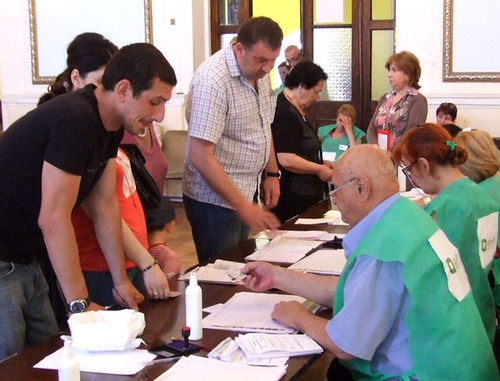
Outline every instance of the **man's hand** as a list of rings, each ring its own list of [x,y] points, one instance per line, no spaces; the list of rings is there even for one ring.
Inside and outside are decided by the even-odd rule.
[[[331,181],[332,177],[332,170],[325,164],[321,165],[320,165],[317,175],[322,181],[326,182]]]
[[[304,320],[304,316],[311,313],[306,309],[304,305],[296,301],[290,301],[288,302],[280,302],[275,305],[274,310],[271,315],[272,318],[278,321],[282,324],[288,327],[294,328],[298,328],[296,321]]]
[[[266,177],[263,183],[263,187],[265,207],[268,209],[272,209],[277,205],[279,198],[280,194],[280,190],[279,179],[276,177]]]
[[[113,287],[113,295],[117,303],[119,304],[138,311],[138,304],[144,300],[144,296],[134,287],[130,281],[129,280]]]
[[[256,291],[265,291],[276,287],[275,284],[274,274],[277,267],[266,262],[251,262],[246,264],[242,271],[243,274],[247,274],[247,276],[244,280],[245,286],[250,289]]]
[[[152,299],[165,299],[169,298],[170,294],[169,285],[166,277],[158,265],[154,265],[152,268],[143,273],[144,281],[145,286],[149,296]]]
[[[260,231],[265,229],[269,229],[274,230],[278,229],[281,224],[277,217],[272,213],[266,210],[262,209],[259,205],[249,202],[245,202],[237,211],[238,215],[242,221],[254,231]]]

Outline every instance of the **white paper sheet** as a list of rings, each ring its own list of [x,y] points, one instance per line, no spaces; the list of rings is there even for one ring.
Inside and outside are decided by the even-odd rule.
[[[154,380],[157,381],[197,381],[201,380],[206,381],[236,380],[241,381],[279,381],[286,372],[286,366],[269,367],[251,366],[245,365],[238,363],[225,362],[191,355],[192,356],[182,358],[174,366]]]
[[[242,280],[246,277],[246,274],[242,274],[241,269],[246,265],[243,263],[217,259],[213,264],[207,264],[206,266],[198,267],[186,274],[180,276],[178,280],[184,280],[188,282],[191,272],[196,272],[198,282],[225,284],[233,284],[231,285],[243,284]]]
[[[342,271],[347,261],[345,257],[344,249],[332,250],[334,249],[320,249],[288,267],[290,269],[309,273],[333,275],[339,275]]]
[[[234,339],[247,358],[256,358],[275,357],[308,355],[322,353],[324,349],[306,334],[275,334],[253,333],[243,335],[239,335]]]
[[[284,238],[283,236],[278,236],[264,246],[258,249],[252,254],[244,258],[247,260],[255,260],[284,263],[294,263],[305,256],[308,252],[317,247],[322,243],[320,241]]]
[[[101,373],[123,375],[131,375],[135,374],[144,368],[145,364],[153,360],[157,355],[150,353],[146,350],[138,349],[124,351],[102,352],[87,352],[72,348],[74,355],[78,360],[80,367],[80,371],[85,372]],[[34,366],[34,368],[58,370],[64,348],[60,349],[44,358]]]
[[[203,328],[250,332],[285,333],[295,333],[294,329],[285,326],[271,318],[271,314],[274,309],[274,305],[281,301],[297,301],[300,303],[311,303],[303,298],[298,296],[290,295],[262,293],[244,292],[239,292],[232,296],[224,305],[220,310],[209,315],[203,319]],[[319,305],[314,305],[313,310]]]

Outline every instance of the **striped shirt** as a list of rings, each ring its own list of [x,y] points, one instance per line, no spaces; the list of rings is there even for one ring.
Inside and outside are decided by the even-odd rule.
[[[203,63],[195,73],[190,86],[186,115],[189,128],[188,136],[215,143],[214,155],[234,185],[248,201],[252,200],[258,186],[258,179],[269,158],[272,138],[270,126],[274,116],[276,101],[276,95],[271,87],[269,75],[257,81],[257,91],[241,73],[230,45],[216,53]],[[183,194],[198,201],[231,208],[227,202],[207,185],[189,159],[189,139],[188,141],[184,169]]]

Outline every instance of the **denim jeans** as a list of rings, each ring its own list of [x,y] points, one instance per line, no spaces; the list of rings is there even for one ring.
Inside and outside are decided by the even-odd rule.
[[[250,229],[239,218],[236,212],[230,209],[207,203],[199,202],[184,195],[183,198],[187,217],[190,223],[199,261],[203,262],[227,249],[247,240]]]
[[[91,301],[104,306],[114,305],[116,302],[113,296],[112,290],[114,286],[111,272],[107,271],[83,271],[83,273]],[[126,270],[128,277],[139,291],[145,295],[146,293],[142,272],[137,269],[137,266]]]
[[[19,352],[26,346],[30,346],[50,338],[58,333],[58,329],[48,296],[48,286],[39,265],[35,263],[28,265],[0,261],[0,360]]]

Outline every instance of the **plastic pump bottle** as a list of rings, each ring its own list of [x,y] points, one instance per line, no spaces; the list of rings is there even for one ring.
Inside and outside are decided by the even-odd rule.
[[[80,373],[78,360],[75,357],[72,350],[72,342],[67,339],[64,343],[64,347],[62,357],[59,366],[58,373],[58,377],[59,381],[80,381]]]
[[[189,340],[199,340],[203,337],[202,322],[202,292],[201,288],[198,284],[197,280],[196,273],[191,273],[190,276],[189,284],[185,291],[186,320],[186,326],[190,327],[190,332]]]

